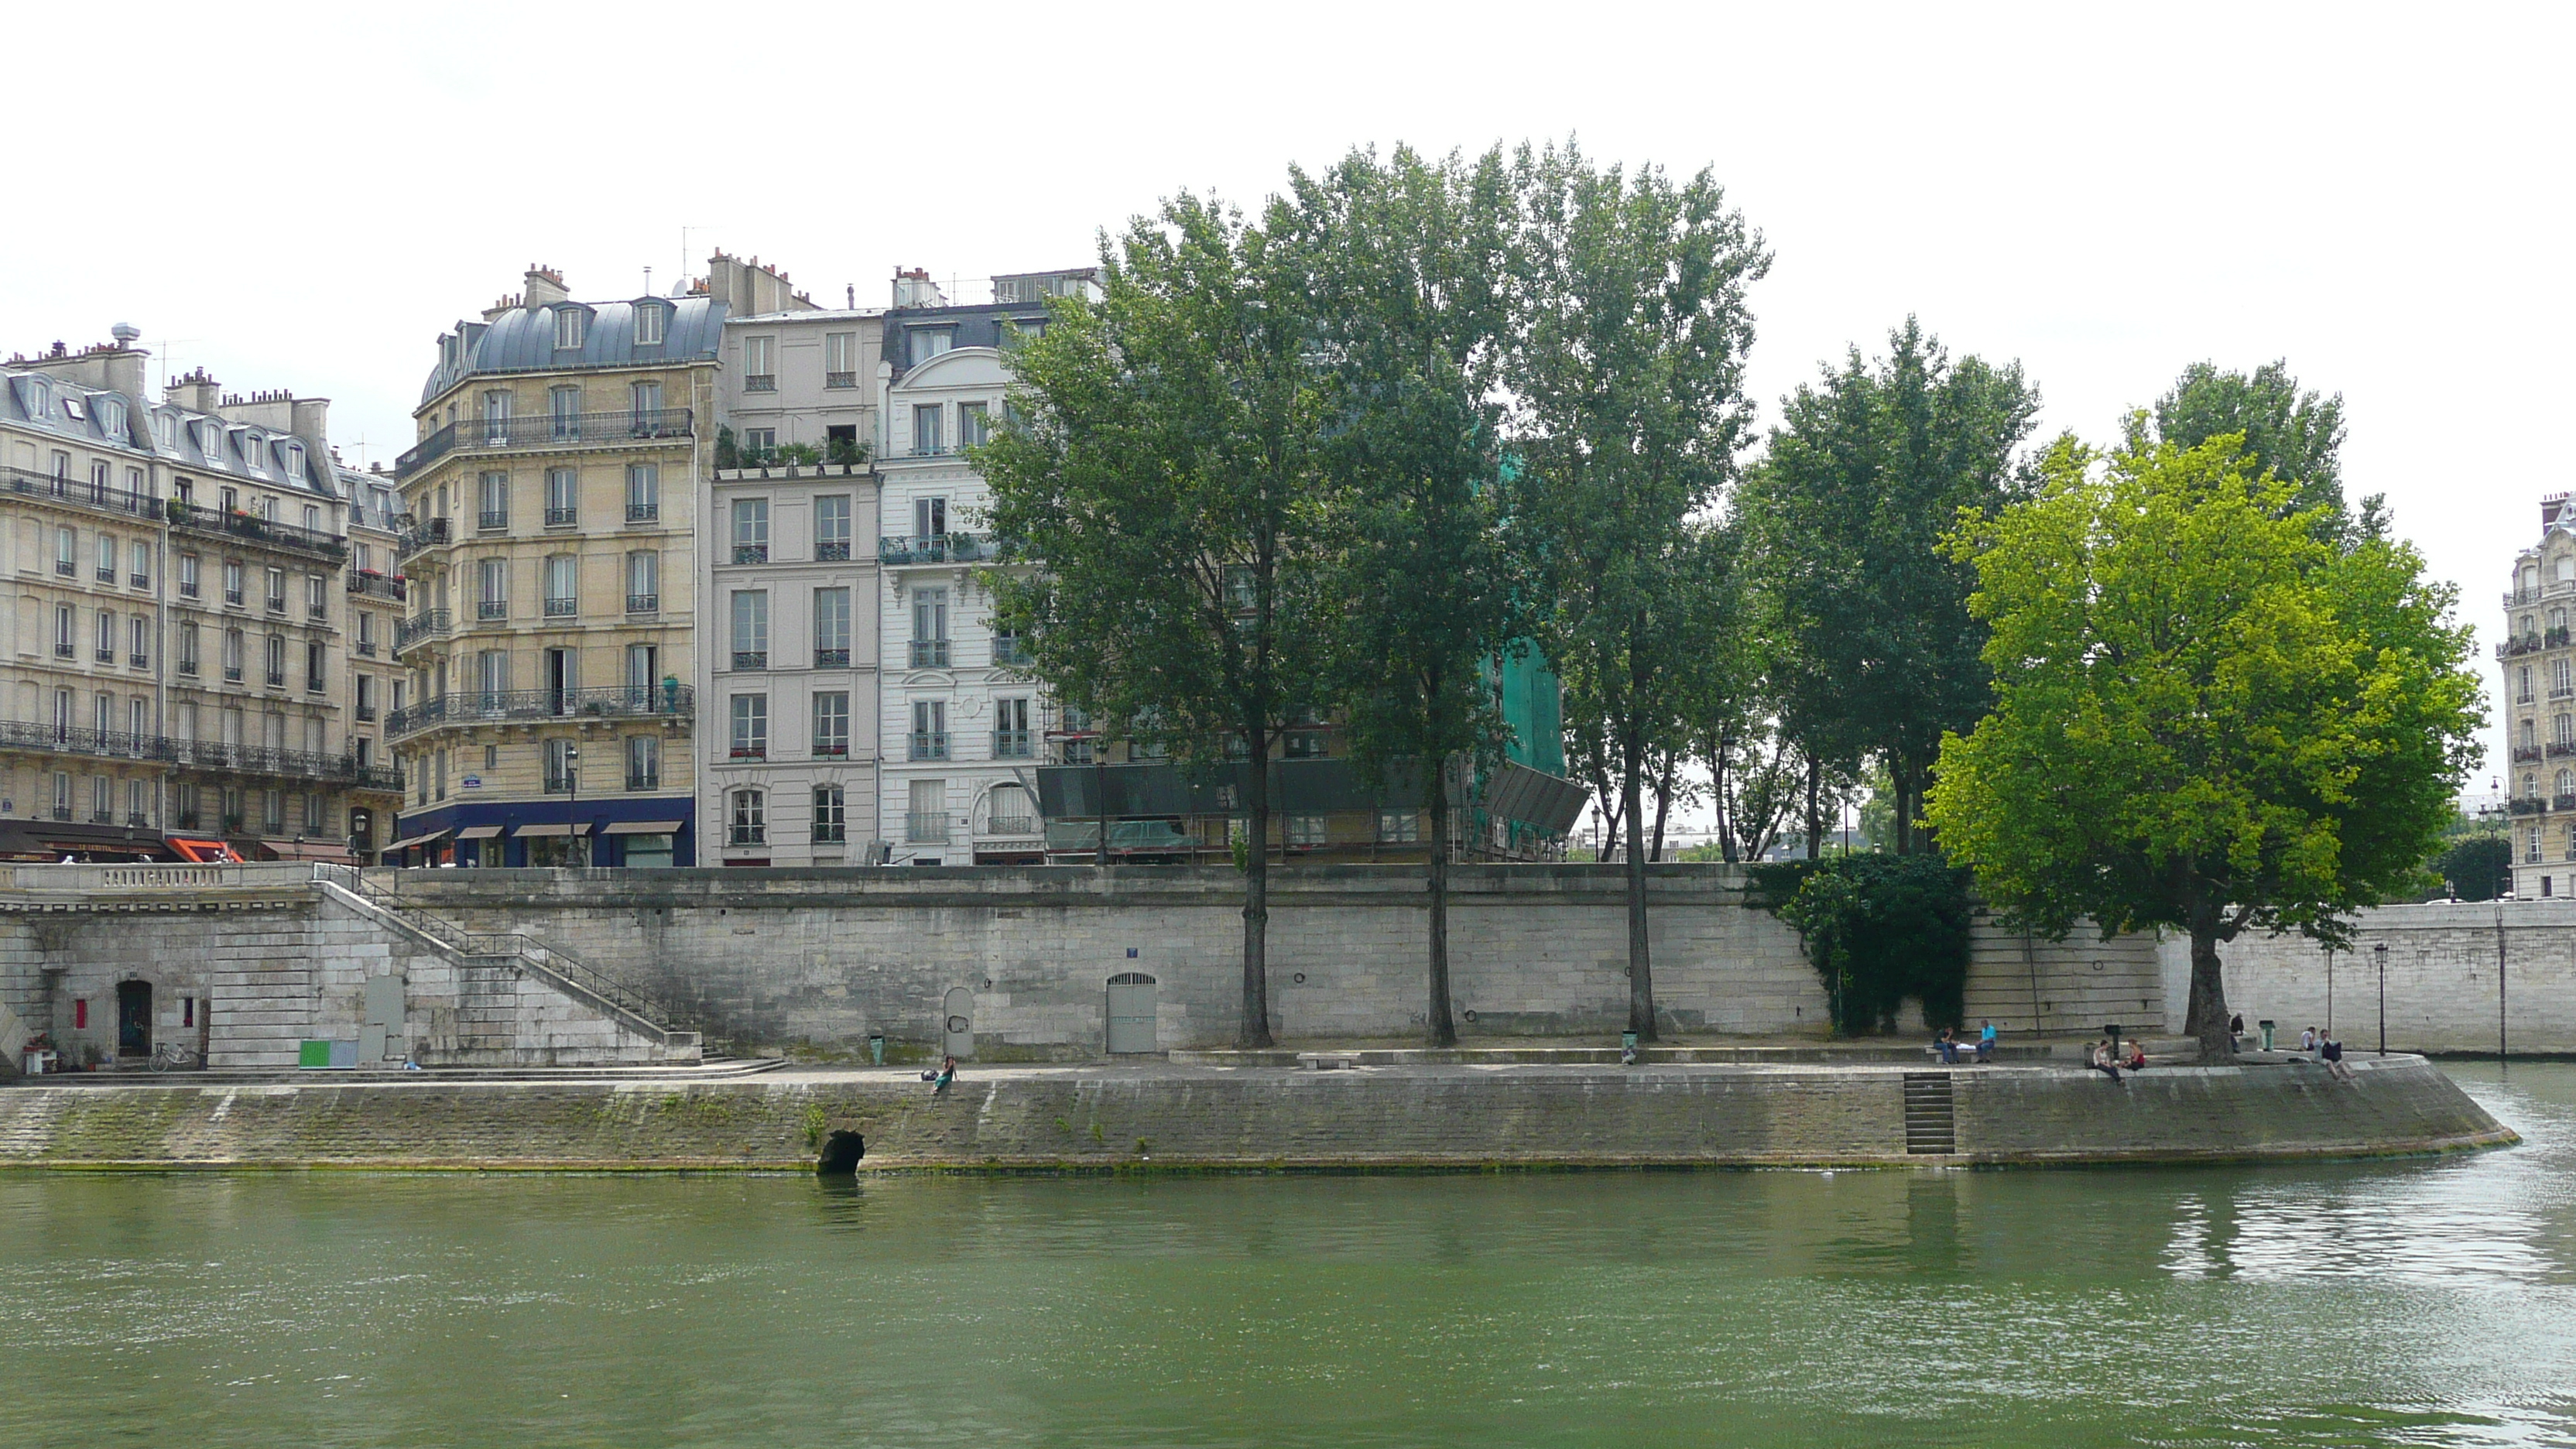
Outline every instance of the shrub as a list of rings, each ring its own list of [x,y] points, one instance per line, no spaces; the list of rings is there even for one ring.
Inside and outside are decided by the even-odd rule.
[[[1769,909],[1799,933],[1807,957],[1824,978],[1835,1031],[1845,1035],[1893,1031],[1901,1004],[1908,995],[1922,1000],[1926,1020],[1935,1027],[1963,1025],[1965,979],[1970,953],[1970,874],[1935,855],[1864,854],[1751,866],[1752,904]]]

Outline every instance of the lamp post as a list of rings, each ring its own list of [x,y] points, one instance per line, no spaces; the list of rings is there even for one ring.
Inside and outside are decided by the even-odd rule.
[[[2378,972],[2378,1006],[2379,1030],[2378,1055],[2384,1057],[2387,1051],[2386,1042],[2386,977],[2387,947],[2385,943],[2374,944],[2373,952]]]
[[[577,739],[567,744],[565,755],[566,782],[569,795],[567,857],[574,866],[582,863],[577,857],[581,852],[571,841],[578,841],[578,779],[580,754]]]

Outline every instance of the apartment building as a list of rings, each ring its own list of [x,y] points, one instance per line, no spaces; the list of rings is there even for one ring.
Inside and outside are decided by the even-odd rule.
[[[881,731],[887,743],[879,806],[891,862],[930,865],[1041,863],[1047,848],[1035,777],[1051,708],[1012,637],[994,630],[988,571],[1010,565],[984,523],[989,494],[961,450],[982,441],[1005,404],[1008,348],[1044,328],[1048,296],[1100,296],[1096,269],[995,276],[991,303],[952,306],[923,271],[897,272],[892,306],[881,319],[878,564],[883,583]]]
[[[699,547],[710,627],[723,631],[699,650],[699,695],[718,716],[700,735],[700,816],[721,832],[716,861],[733,866],[864,863],[878,840],[879,593],[873,529],[879,513],[878,480],[868,463],[875,444],[881,309],[819,309],[774,269],[718,254],[709,259],[708,293],[725,306],[715,462],[701,516],[710,532]]]
[[[724,304],[690,283],[673,296],[577,302],[557,272],[531,267],[522,290],[445,333],[415,416],[420,441],[394,465],[407,521],[395,547],[409,612],[394,634],[405,699],[390,709],[385,735],[412,775],[392,854],[404,864],[682,866],[699,862],[695,772],[698,480],[709,463]]]
[[[165,834],[227,839],[244,857],[348,859],[361,799],[400,789],[394,770],[350,751],[339,689],[346,672],[339,581],[347,558],[342,496],[327,443],[327,401],[278,392],[231,395],[200,370],[148,397],[138,331],[120,326],[110,344],[14,359],[0,370],[0,508],[6,513],[14,603],[0,614],[8,675],[5,726],[0,728],[0,854],[138,856],[165,850]]]
[[[404,615],[406,587],[394,561],[399,546],[401,505],[394,478],[379,465],[369,471],[337,467],[340,490],[348,505],[347,528],[350,553],[344,575],[348,619],[341,629],[346,659],[339,675],[348,752],[368,780],[383,781],[393,768],[384,730],[390,712],[405,702],[405,683],[393,657],[392,642]],[[349,848],[362,862],[374,864],[405,801],[397,780],[389,788],[369,787],[353,789],[349,812]]]
[[[2513,840],[2512,890],[2520,898],[2576,895],[2576,636],[2571,636],[2570,608],[2576,608],[2576,516],[2569,493],[2559,492],[2541,498],[2541,538],[2518,554],[2513,567],[2513,587],[2504,594],[2505,638],[2495,649],[2503,671],[2506,728],[2509,733],[2508,808]]]

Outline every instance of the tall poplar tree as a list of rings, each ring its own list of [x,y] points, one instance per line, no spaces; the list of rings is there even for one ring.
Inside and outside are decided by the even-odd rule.
[[[1693,623],[1708,616],[1690,601],[1700,557],[1690,525],[1720,502],[1753,423],[1741,376],[1754,329],[1745,291],[1769,265],[1762,242],[1706,170],[1678,185],[1659,169],[1596,168],[1571,144],[1519,151],[1512,172],[1523,210],[1515,272],[1516,324],[1504,381],[1514,404],[1512,445],[1520,461],[1511,504],[1512,523],[1548,608],[1538,637],[1569,690],[1568,719],[1597,719],[1617,787],[1626,847],[1631,1028],[1650,1041],[1656,1034],[1645,888],[1644,795],[1656,756],[1688,744],[1687,691],[1675,666],[1694,645]]]
[[[1455,154],[1435,163],[1400,145],[1386,159],[1358,150],[1319,176],[1294,171],[1281,244],[1296,249],[1309,278],[1328,420],[1322,456],[1330,482],[1337,548],[1332,591],[1344,601],[1334,640],[1336,693],[1363,776],[1380,784],[1419,784],[1429,817],[1426,1037],[1434,1047],[1455,1044],[1448,956],[1448,881],[1453,790],[1500,756],[1506,734],[1487,670],[1513,643],[1519,601],[1502,531],[1499,385],[1513,216],[1507,169],[1499,148],[1470,162]]]
[[[1326,649],[1341,607],[1324,589],[1329,543],[1317,446],[1324,413],[1313,351],[1316,326],[1303,272],[1272,243],[1286,217],[1275,203],[1258,227],[1216,200],[1181,195],[1103,247],[1103,300],[1052,302],[1049,326],[1015,352],[1011,416],[975,457],[993,492],[991,527],[1039,562],[1031,574],[996,576],[999,626],[1023,634],[1033,667],[1066,704],[1088,710],[1132,737],[1166,744],[1185,764],[1214,765],[1234,738],[1249,746],[1243,789],[1253,843],[1245,867],[1241,1044],[1271,1045],[1265,964],[1272,741],[1324,696]]]

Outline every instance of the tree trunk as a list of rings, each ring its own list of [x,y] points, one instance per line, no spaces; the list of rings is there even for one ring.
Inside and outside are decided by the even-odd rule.
[[[1820,860],[1822,823],[1820,805],[1821,764],[1811,756],[1807,764],[1806,813],[1807,856],[1811,861]]]
[[[1250,749],[1248,824],[1252,837],[1246,859],[1245,902],[1243,909],[1243,969],[1242,1016],[1237,1045],[1246,1048],[1267,1048],[1273,1045],[1268,1019],[1266,981],[1266,881],[1268,862],[1267,832],[1269,821],[1267,732],[1258,730],[1248,732]]]
[[[1657,778],[1655,825],[1647,858],[1650,862],[1660,860],[1663,853],[1670,805],[1681,762],[1681,753],[1677,750],[1667,758],[1666,767]]]
[[[2204,1063],[2223,1064],[2233,1060],[2234,1053],[2218,948],[2217,912],[2213,909],[2194,909],[2191,914],[2191,980],[2185,1032],[2199,1040]]]
[[[1455,1046],[1457,1038],[1452,1009],[1448,945],[1447,897],[1448,893],[1449,803],[1445,762],[1437,762],[1431,767],[1429,891],[1427,1041],[1434,1049]]]
[[[1627,828],[1626,878],[1629,934],[1630,990],[1630,1027],[1644,1043],[1656,1040],[1649,945],[1642,810],[1642,778],[1646,765],[1642,750],[1630,750],[1622,784],[1622,810]]]
[[[1733,808],[1727,792],[1727,763],[1729,742],[1725,731],[1722,727],[1715,737],[1711,754],[1712,776],[1712,795],[1722,859],[1728,864],[1739,863],[1740,857]]]

